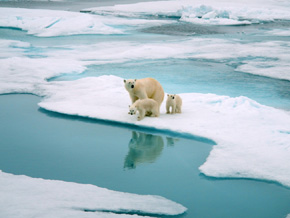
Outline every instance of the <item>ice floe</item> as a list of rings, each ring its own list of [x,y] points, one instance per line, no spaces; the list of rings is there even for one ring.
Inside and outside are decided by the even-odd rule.
[[[18,28],[27,31],[27,33],[41,37],[62,36],[67,35],[90,34],[124,34],[125,29],[114,27],[120,25],[136,26],[141,25],[145,26],[156,25],[163,23],[167,23],[170,21],[154,21],[138,19],[131,20],[119,18],[107,18],[100,16],[75,12],[61,11],[54,10],[32,9],[8,8],[0,8],[0,27],[7,27]]]
[[[209,176],[220,177],[247,178],[252,178],[278,182],[286,186],[290,187],[290,115],[284,111],[261,105],[254,101],[245,97],[232,98],[225,96],[220,96],[212,94],[200,94],[196,93],[180,94],[183,100],[183,113],[174,115],[165,114],[165,108],[164,101],[161,107],[161,116],[157,118],[148,117],[141,121],[137,121],[135,116],[128,115],[128,106],[130,102],[129,96],[123,86],[123,79],[115,76],[103,76],[95,78],[84,78],[76,81],[64,82],[51,82],[43,85],[42,90],[45,90],[45,98],[38,105],[45,109],[56,112],[99,119],[131,124],[196,135],[212,139],[218,144],[213,149],[206,161],[200,168],[201,172]]]
[[[279,1],[279,2],[271,0],[263,1],[258,0],[242,2],[225,0],[221,1],[205,0],[207,1],[195,0],[182,0],[176,1],[162,1],[146,2],[131,4],[84,9],[84,11],[89,11],[98,14],[107,14],[120,16],[141,17],[147,16],[168,17],[174,17],[183,21],[205,24],[220,25],[236,25],[256,23],[256,22],[260,21],[280,19],[290,19],[289,10],[289,4],[285,1]]]
[[[0,59],[0,93],[28,93],[39,94],[39,85],[43,83],[46,79],[63,74],[72,72],[79,73],[84,72],[85,68],[80,62],[72,60],[68,61],[67,59],[39,58],[17,57],[9,57],[11,58]]]
[[[151,217],[155,215],[177,215],[185,212],[186,208],[179,204],[159,196],[147,195],[139,195],[119,192],[110,190],[87,184],[82,184],[52,180],[48,180],[33,178],[21,175],[13,175],[0,171],[0,191],[1,195],[0,202],[0,216],[12,218],[25,217],[54,217],[63,218],[68,217],[72,218],[87,217],[85,218],[94,217],[114,218],[117,217],[143,217],[147,215]]]
[[[74,12],[61,11],[49,10],[41,10],[9,8],[0,8],[0,27],[10,27],[17,28],[28,31],[28,34],[31,34],[44,37],[53,36],[65,35],[82,34],[121,34],[122,31],[111,27],[105,24],[98,20],[98,17],[92,16],[87,14],[83,14]]]

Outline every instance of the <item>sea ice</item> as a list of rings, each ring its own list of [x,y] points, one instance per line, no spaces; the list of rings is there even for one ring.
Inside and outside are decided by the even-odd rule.
[[[170,115],[166,114],[164,102],[161,108],[161,115],[157,118],[148,117],[141,121],[137,121],[135,116],[128,116],[128,106],[131,102],[128,94],[123,86],[123,79],[115,76],[101,76],[92,78],[84,78],[76,81],[64,82],[51,82],[42,85],[43,94],[47,96],[39,105],[42,108],[53,111],[68,114],[132,124],[190,134],[209,138],[214,140],[218,144],[213,149],[206,161],[200,168],[201,172],[209,176],[219,177],[250,178],[260,179],[277,182],[289,187],[290,185],[290,124],[290,116],[287,112],[258,104],[258,103],[245,97],[232,98],[225,96],[220,96],[212,94],[200,94],[194,93],[180,94],[183,100],[183,114]]]
[[[4,40],[0,39],[0,47],[1,49],[0,58],[5,58],[19,56],[24,56],[23,52],[24,52],[25,49],[30,47],[32,45],[29,43],[20,41],[12,40]]]
[[[161,43],[157,42],[142,42],[144,43],[130,41],[124,42],[104,42],[96,44],[81,46],[72,46],[64,47],[70,50],[65,49],[46,53],[50,58],[61,58],[65,57],[68,59],[82,61],[84,65],[91,64],[117,63],[135,60],[167,59],[168,58],[202,59],[236,63],[237,67],[236,70],[243,72],[265,76],[275,78],[290,80],[289,65],[290,61],[289,50],[290,43],[281,41],[265,42],[251,42],[245,43],[239,40],[232,40],[212,38],[207,38],[195,37],[190,39],[176,40],[172,40]]]
[[[280,36],[285,36],[289,37],[290,35],[290,29],[276,29],[268,31],[268,33],[273,35]]]
[[[46,80],[46,79],[63,74],[75,72],[76,73],[80,73],[84,71],[85,67],[77,61],[58,58],[59,59],[49,58],[39,58],[17,57],[11,57],[7,58],[0,59],[0,93],[31,93],[40,95],[38,86]]]
[[[72,218],[87,217],[87,218],[94,217],[110,218],[121,217],[144,217],[143,214],[162,215],[175,215],[184,213],[187,209],[181,205],[174,202],[158,196],[146,195],[139,195],[119,192],[110,190],[92,185],[52,180],[48,180],[33,178],[21,175],[14,175],[5,173],[0,170],[0,191],[1,195],[0,202],[0,216],[9,218],[28,217],[40,217],[47,218],[52,217],[63,218],[68,217]],[[122,211],[125,214],[117,214]],[[131,213],[136,215],[130,215]]]
[[[66,49],[55,49],[52,51],[43,52],[43,55],[55,59],[62,59],[64,63],[72,62],[73,67],[75,61],[84,67],[90,64],[119,63],[134,60],[175,58],[181,58],[204,59],[222,61],[230,61],[237,66],[236,70],[248,73],[261,75],[276,78],[290,80],[289,68],[290,58],[288,50],[289,42],[285,41],[257,42],[247,42],[236,39],[226,39],[196,37],[189,39],[182,39],[159,42],[149,42],[119,41],[101,42],[97,44],[72,46],[62,46]],[[113,32],[107,31],[102,32],[103,28],[87,26],[92,20],[97,20],[104,25],[112,26],[125,24],[133,26],[136,25],[156,25],[166,21],[143,19],[138,19],[139,21],[133,19],[109,18],[105,18],[101,16],[72,12],[58,11],[4,8],[0,9],[0,26],[9,27],[9,26],[21,28],[28,31],[28,33],[40,36],[44,36],[76,34],[85,34],[89,32],[100,34],[109,34]],[[22,45],[9,45],[9,41],[2,40],[0,46],[3,52],[0,57],[9,57],[13,56],[13,51],[19,56],[26,56],[20,52],[29,47],[28,43],[17,41],[12,43],[22,43]],[[216,17],[215,19],[224,19],[231,20],[230,13],[220,10],[221,16],[217,17],[216,12],[209,12],[212,7],[205,7],[202,12],[207,14],[207,18]],[[129,5],[128,9],[132,8],[133,12],[139,4]],[[70,19],[76,19],[83,25],[71,25],[77,22]],[[176,5],[177,1],[169,1],[167,5]],[[142,5],[152,5],[149,3],[139,3]],[[162,2],[156,2],[157,5],[165,3]],[[79,28],[74,31],[70,28]],[[118,31],[124,31],[121,27]],[[139,9],[146,10],[146,7]],[[119,6],[115,6],[117,11]]]
[[[110,14],[126,16],[126,14],[131,17],[132,16],[138,17],[139,16],[152,16],[175,17],[188,22],[194,22],[206,24],[219,25],[248,24],[262,20],[260,21],[279,19],[289,20],[290,17],[289,12],[289,4],[285,1],[279,1],[279,2],[271,0],[264,1],[258,0],[242,2],[225,0],[221,1],[205,0],[207,1],[197,0],[174,0],[172,1],[162,1],[146,2],[131,4],[84,9],[86,11],[90,11],[97,14]]]

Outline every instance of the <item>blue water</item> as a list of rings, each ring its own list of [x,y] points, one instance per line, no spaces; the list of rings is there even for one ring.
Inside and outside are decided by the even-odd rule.
[[[290,190],[277,184],[253,180],[213,179],[200,174],[198,167],[204,163],[212,148],[213,143],[207,140],[199,138],[185,138],[173,136],[169,133],[154,130],[138,128],[131,126],[111,124],[96,120],[67,116],[39,109],[37,105],[41,98],[31,95],[0,95],[0,139],[0,166],[2,171],[18,175],[23,174],[33,177],[38,177],[46,179],[53,179],[88,184],[92,184],[114,190],[140,194],[147,194],[160,195],[180,203],[188,208],[188,212],[180,217],[191,217],[205,218],[219,217],[228,218],[243,218],[247,217],[264,218],[283,218],[290,212]],[[146,144],[141,143],[140,136],[145,138]]]

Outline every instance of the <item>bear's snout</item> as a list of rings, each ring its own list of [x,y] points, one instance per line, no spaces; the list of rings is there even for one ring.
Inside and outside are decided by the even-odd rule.
[[[134,87],[134,85],[131,85],[132,90]]]

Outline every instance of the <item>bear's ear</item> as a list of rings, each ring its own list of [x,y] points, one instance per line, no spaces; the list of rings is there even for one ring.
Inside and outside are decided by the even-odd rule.
[[[128,105],[129,107],[130,109],[130,105]]]
[[[124,83],[126,83],[126,80],[124,80]]]
[[[166,95],[169,97],[169,94]]]
[[[133,80],[136,82],[137,80],[138,79]]]

